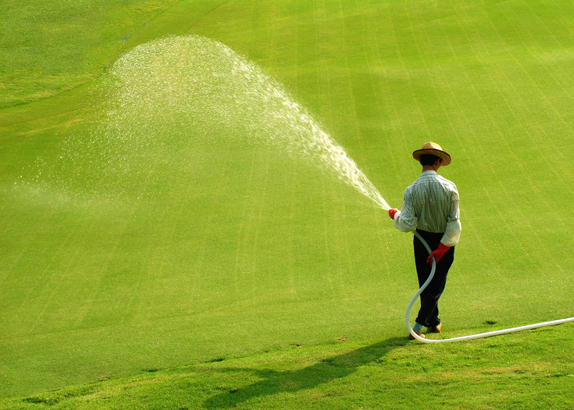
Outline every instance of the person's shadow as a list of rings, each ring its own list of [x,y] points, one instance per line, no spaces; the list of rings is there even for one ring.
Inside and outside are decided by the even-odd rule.
[[[314,365],[299,370],[282,372],[271,370],[251,370],[238,368],[232,369],[217,369],[224,372],[252,372],[264,379],[256,383],[239,389],[229,389],[210,398],[204,402],[204,408],[212,409],[229,408],[256,397],[272,395],[283,392],[293,392],[313,388],[321,384],[330,382],[336,379],[346,377],[355,372],[364,365],[377,361],[393,349],[406,345],[409,341],[405,338],[393,338],[340,355],[325,359]]]

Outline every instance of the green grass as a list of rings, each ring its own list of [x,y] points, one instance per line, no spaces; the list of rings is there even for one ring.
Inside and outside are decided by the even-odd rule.
[[[101,82],[85,82],[107,72],[108,63],[138,45],[166,34],[196,34],[214,38],[256,63],[285,87],[347,151],[392,206],[400,206],[403,190],[420,172],[410,153],[428,139],[440,143],[453,157],[453,163],[441,173],[457,183],[461,196],[463,234],[441,307],[447,337],[572,316],[572,201],[571,137],[573,101],[572,6],[558,1],[388,1],[279,1],[82,2],[66,8],[60,2],[14,3],[0,19],[0,26],[11,28],[2,39],[0,134],[0,392],[3,407],[110,407],[163,407],[333,408],[403,408],[414,403],[467,408],[570,408],[573,402],[563,393],[572,388],[571,325],[469,343],[428,346],[404,342],[403,310],[416,289],[410,237],[395,230],[387,216],[354,190],[273,148],[247,143],[229,143],[228,135],[215,128],[209,143],[169,145],[172,141],[197,141],[197,129],[166,125],[170,139],[160,139],[147,154],[168,153],[159,164],[166,185],[148,185],[145,178],[128,179],[131,188],[143,187],[148,197],[115,196],[106,179],[107,165],[91,175],[90,155],[42,185],[34,182],[39,170],[52,170],[69,145],[87,143],[104,121]],[[97,190],[109,195],[73,197],[69,192]],[[85,28],[105,24],[105,36]],[[417,394],[432,387],[433,397]],[[94,6],[92,16],[81,8]]]
[[[297,346],[244,358],[225,360],[164,370],[146,369],[136,376],[112,380],[103,375],[100,382],[4,401],[0,408],[21,409],[51,408],[56,409],[134,408],[149,409],[223,409],[230,408],[249,409],[292,408],[319,409],[393,409],[414,407],[464,409],[540,409],[570,409],[574,403],[570,393],[574,375],[571,352],[562,348],[572,340],[572,327],[563,327],[459,344],[431,346],[409,343],[406,338],[393,338],[380,341],[345,342],[341,341],[315,346]]]

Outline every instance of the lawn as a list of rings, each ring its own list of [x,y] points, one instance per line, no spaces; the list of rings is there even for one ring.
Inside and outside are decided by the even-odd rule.
[[[135,376],[70,387],[56,391],[45,392],[20,399],[9,399],[0,404],[1,409],[34,409],[48,407],[54,409],[194,409],[198,408],[217,409],[235,408],[246,409],[296,408],[313,409],[401,409],[414,407],[464,409],[537,409],[541,408],[572,409],[571,387],[574,367],[570,359],[571,352],[556,347],[570,343],[573,333],[570,327],[550,329],[455,344],[427,346],[410,342],[404,337],[356,342],[340,340],[316,346],[297,346],[247,357],[173,368],[165,370],[148,369]]]
[[[32,397],[79,397],[116,385],[121,392],[136,378],[163,377],[171,387],[156,383],[154,397],[170,397],[180,371],[203,387],[196,406],[221,407],[246,404],[251,397],[265,397],[261,408],[278,406],[286,392],[303,408],[317,385],[323,398],[348,385],[334,406],[376,408],[372,390],[399,389],[401,373],[413,390],[383,398],[396,401],[440,381],[468,380],[469,389],[441,387],[430,403],[441,404],[441,393],[460,408],[537,408],[541,397],[526,392],[538,381],[555,397],[554,408],[572,407],[560,393],[573,384],[570,366],[572,325],[458,345],[424,346],[407,341],[403,313],[416,287],[410,236],[394,229],[386,213],[295,144],[303,112],[346,151],[392,206],[400,207],[403,190],[421,170],[410,154],[428,140],[439,142],[453,157],[453,163],[440,172],[457,184],[461,197],[462,238],[441,305],[445,338],[572,316],[572,213],[574,172],[570,166],[574,75],[574,6],[556,1],[276,1],[84,1],[65,8],[61,2],[12,2],[2,18],[0,81],[0,315],[0,397],[11,407],[10,398],[28,396],[27,406],[43,405]],[[356,351],[371,357],[332,377],[319,362]],[[453,365],[422,381],[412,371],[427,355],[436,367],[442,358]],[[522,392],[518,403],[502,396],[490,402],[483,392],[493,390],[502,372],[509,391]],[[247,63],[258,79],[231,76],[230,61]],[[266,90],[280,90],[288,104],[279,110]],[[243,395],[237,400],[219,389],[218,378]],[[456,402],[455,391],[470,400],[468,407]],[[182,406],[186,399],[178,396],[166,408]],[[219,372],[233,366],[252,370]],[[397,367],[372,365],[389,360]]]

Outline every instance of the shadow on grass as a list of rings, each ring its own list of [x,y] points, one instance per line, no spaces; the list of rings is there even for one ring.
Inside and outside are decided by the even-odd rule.
[[[269,396],[286,392],[296,392],[302,390],[314,388],[319,385],[349,376],[361,367],[380,359],[395,348],[405,346],[408,342],[407,338],[393,338],[340,355],[325,359],[315,365],[294,371],[281,372],[270,370],[247,370],[264,379],[256,383],[239,389],[229,389],[208,399],[204,403],[204,407],[209,409],[230,408],[256,397]],[[245,372],[247,369],[222,369],[223,372]]]

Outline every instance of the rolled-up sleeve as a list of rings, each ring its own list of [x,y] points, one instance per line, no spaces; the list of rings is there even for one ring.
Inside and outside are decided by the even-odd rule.
[[[453,191],[451,194],[451,202],[449,212],[447,219],[446,229],[441,241],[445,245],[450,247],[454,246],[459,242],[462,229],[460,221],[459,196],[457,191]]]

